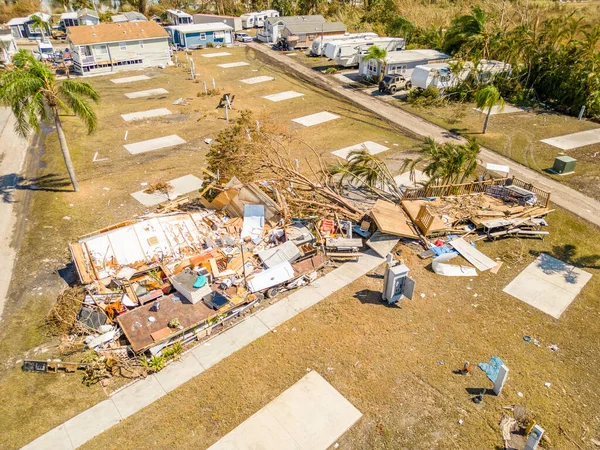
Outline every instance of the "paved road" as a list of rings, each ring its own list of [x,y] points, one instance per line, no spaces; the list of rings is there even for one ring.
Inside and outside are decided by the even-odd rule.
[[[337,94],[370,111],[379,115],[386,120],[405,129],[418,137],[425,137],[430,136],[440,142],[451,141],[465,143],[465,139],[452,133],[445,129],[361,91],[349,88],[341,85],[333,79],[307,67],[282,53],[273,51],[265,44],[250,43],[249,46],[267,57],[272,61],[293,70],[298,75],[329,91]],[[557,205],[600,227],[600,202],[569,187],[553,180],[529,168],[486,148],[482,147],[480,155],[483,163],[492,163],[510,166],[512,175],[529,182],[543,190],[551,192],[551,200]]]
[[[14,133],[14,118],[8,108],[0,107],[0,256],[0,317],[3,311],[10,282],[16,254],[16,250],[12,244],[16,219],[16,214],[15,210],[17,206],[14,202],[14,190],[23,166],[29,142]]]

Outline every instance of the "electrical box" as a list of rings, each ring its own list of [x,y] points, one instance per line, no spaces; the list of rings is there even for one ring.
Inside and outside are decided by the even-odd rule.
[[[412,299],[415,287],[415,281],[408,276],[409,269],[403,264],[399,264],[399,265],[388,267],[384,277],[383,300],[388,302],[389,305],[397,302],[404,297]]]
[[[536,450],[538,447],[538,445],[542,439],[543,433],[544,435],[545,430],[538,425],[535,425],[529,435],[525,446],[523,450]]]
[[[556,157],[552,171],[558,174],[565,174],[574,172],[576,163],[576,159],[569,156],[560,156]]]

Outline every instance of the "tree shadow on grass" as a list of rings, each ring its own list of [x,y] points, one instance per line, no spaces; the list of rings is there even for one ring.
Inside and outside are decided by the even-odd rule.
[[[16,190],[27,190],[36,191],[38,190],[52,192],[72,192],[71,184],[68,178],[60,176],[56,174],[48,174],[38,177],[27,179],[17,174],[10,174],[0,175],[0,198],[3,203],[14,203],[13,192]]]
[[[532,250],[530,250],[530,254],[537,257],[541,254],[545,253],[567,264],[579,268],[600,269],[600,255],[595,255],[577,256],[577,246],[570,244],[563,245],[556,245],[552,247],[552,251],[548,252],[543,252]],[[546,267],[541,267],[544,271],[549,270],[554,272],[564,270],[564,266],[554,265],[549,263],[544,265]]]

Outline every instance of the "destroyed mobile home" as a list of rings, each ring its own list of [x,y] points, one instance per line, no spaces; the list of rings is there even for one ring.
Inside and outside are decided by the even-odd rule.
[[[100,230],[83,237],[69,246],[75,265],[86,292],[77,320],[80,329],[86,330],[86,346],[99,352],[117,350],[133,355],[161,355],[169,346],[190,344],[217,332],[228,322],[259,306],[261,301],[312,282],[330,260],[357,260],[364,243],[383,258],[401,241],[417,243],[424,248],[419,255],[424,258],[435,256],[431,269],[437,274],[449,276],[476,276],[478,271],[494,269],[497,264],[475,248],[474,240],[516,236],[545,236],[543,217],[549,212],[549,194],[513,177],[464,184],[403,190],[400,202],[379,198],[375,201],[361,203],[365,214],[357,222],[355,214],[346,218],[339,209],[332,209],[330,217],[313,216],[309,219],[289,219],[286,200],[266,182],[242,184],[235,180],[218,189],[219,194],[210,202],[204,198],[169,202],[154,213]],[[407,277],[408,268],[400,264],[388,276],[402,278],[402,292],[383,293],[386,301],[395,302],[404,296],[411,298],[415,282]],[[458,254],[462,256],[475,267],[446,264]]]

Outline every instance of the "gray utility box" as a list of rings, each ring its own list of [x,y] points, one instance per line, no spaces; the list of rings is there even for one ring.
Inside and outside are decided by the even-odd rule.
[[[558,174],[565,174],[574,172],[576,163],[576,159],[569,156],[560,156],[556,157],[552,171]]]
[[[387,268],[384,277],[383,300],[388,302],[389,305],[397,302],[404,297],[412,299],[415,287],[415,281],[408,276],[409,269],[403,264],[401,264]]]

